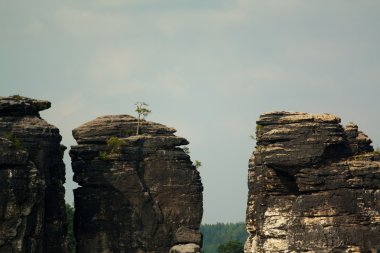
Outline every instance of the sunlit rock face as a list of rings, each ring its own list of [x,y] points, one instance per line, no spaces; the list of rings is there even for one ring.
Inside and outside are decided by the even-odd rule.
[[[61,137],[58,129],[40,118],[39,111],[50,108],[50,102],[18,96],[0,97],[0,252],[4,253],[15,252],[67,252],[66,227],[67,227],[64,197],[65,168],[62,159],[65,147],[60,145]]]
[[[250,235],[245,246],[245,252],[380,252],[380,154],[374,151],[371,145],[371,141],[364,133],[360,132],[355,124],[351,123],[343,128],[339,118],[329,114],[314,115],[305,113],[273,112],[261,115],[257,121],[256,134],[257,146],[249,162],[248,181],[249,191],[247,209],[247,228]]]
[[[174,135],[175,129],[156,123],[145,121],[141,122],[140,134],[136,136],[137,119],[128,115],[102,116],[73,130],[73,135],[79,145],[72,147],[70,152],[74,174],[74,180],[81,186],[74,191],[75,199],[75,210],[74,227],[77,243],[77,252],[170,252],[182,252],[178,250],[198,252],[201,241],[201,235],[199,229],[203,212],[202,197],[203,188],[199,173],[193,165],[189,156],[180,146],[189,144],[187,140]]]

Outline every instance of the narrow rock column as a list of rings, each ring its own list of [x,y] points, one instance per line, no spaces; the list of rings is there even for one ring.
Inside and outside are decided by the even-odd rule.
[[[203,189],[199,173],[193,165],[188,154],[179,146],[188,144],[187,140],[174,135],[175,129],[151,122],[141,121],[140,135],[136,136],[137,119],[127,115],[117,115],[100,117],[73,130],[73,135],[79,144],[72,147],[70,152],[74,174],[74,180],[81,186],[74,191],[75,199],[75,209],[74,226],[77,242],[77,251],[82,253],[105,252],[145,252],[168,253],[172,247],[180,248],[186,244],[186,249],[193,248],[193,252],[199,252],[199,246],[201,242],[201,235],[199,229],[203,212],[202,201],[202,193]]]
[[[50,102],[18,96],[0,97],[0,252],[67,252],[66,227],[67,227],[64,196],[65,168],[62,160],[65,147],[60,145],[61,137],[57,128],[49,124],[39,116],[39,111],[50,108]]]
[[[284,252],[380,252],[380,153],[374,151],[371,145],[371,141],[364,133],[360,132],[355,124],[350,124],[345,128],[341,127],[339,118],[329,114],[315,115],[303,113],[274,112],[261,115],[257,122],[256,132],[257,146],[249,162],[248,181],[249,191],[247,209],[247,229],[250,234],[245,246],[245,253]]]

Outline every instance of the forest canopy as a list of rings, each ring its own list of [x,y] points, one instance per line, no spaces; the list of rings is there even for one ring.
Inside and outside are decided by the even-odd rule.
[[[223,244],[226,244],[231,241],[238,241],[244,244],[248,236],[246,229],[245,223],[241,222],[236,223],[227,223],[207,224],[201,225],[201,231],[203,235],[203,242],[202,253],[218,253],[218,247]]]

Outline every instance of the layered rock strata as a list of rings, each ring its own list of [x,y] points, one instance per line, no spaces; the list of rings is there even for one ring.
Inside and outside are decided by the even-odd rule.
[[[257,145],[249,163],[248,183],[249,189],[247,212],[247,228],[250,235],[245,246],[245,252],[375,252],[380,252],[380,153],[374,151],[371,145],[371,141],[364,133],[360,132],[354,123],[343,128],[339,118],[329,114],[317,115],[303,113],[273,112],[261,115],[257,122],[256,133]]]
[[[66,229],[67,225],[66,218],[64,196],[65,168],[62,160],[65,147],[60,145],[61,137],[58,129],[40,118],[39,111],[50,108],[50,102],[18,96],[0,97],[0,251],[5,253],[14,252],[67,252]]]
[[[160,253],[188,251],[191,247],[193,252],[199,252],[199,246],[201,242],[201,235],[199,229],[203,212],[202,199],[203,188],[199,173],[192,163],[188,154],[179,146],[188,144],[188,140],[174,135],[175,129],[151,122],[141,121],[140,134],[136,136],[137,119],[127,115],[117,115],[100,117],[73,130],[73,135],[79,145],[72,147],[70,152],[74,174],[74,180],[81,186],[74,191],[75,205],[74,229],[77,241],[77,252],[87,253],[94,252],[155,252]]]

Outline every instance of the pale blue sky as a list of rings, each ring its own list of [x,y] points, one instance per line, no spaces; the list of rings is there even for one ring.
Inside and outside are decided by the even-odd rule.
[[[353,121],[373,139],[375,148],[380,144],[380,49],[380,1],[328,0],[267,0],[263,1],[247,0],[134,0],[54,1],[0,0],[0,92],[2,96],[16,94],[50,100],[53,108],[41,114],[43,118],[60,128],[65,146],[75,145],[70,131],[85,122],[106,114],[134,114],[134,102],[147,101],[153,112],[147,119],[177,128],[179,136],[189,139],[192,160],[201,160],[203,164],[200,170],[204,186],[204,223],[244,221],[247,193],[247,163],[255,144],[248,136],[254,132],[256,120],[261,113],[276,110],[303,111],[313,113],[329,112],[341,117],[343,122]],[[67,170],[67,200],[73,203],[70,160],[66,151],[65,159]]]

